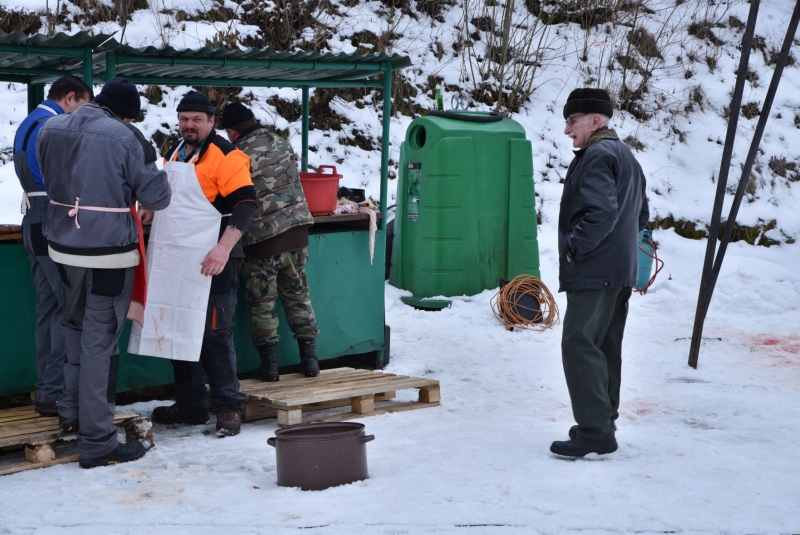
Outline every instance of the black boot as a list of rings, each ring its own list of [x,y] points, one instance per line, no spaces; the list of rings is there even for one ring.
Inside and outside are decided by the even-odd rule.
[[[318,375],[320,371],[319,365],[316,353],[316,347],[314,339],[298,339],[301,368],[302,373],[307,377],[314,377]]]
[[[279,381],[279,379],[277,345],[276,343],[269,344],[256,347],[261,359],[261,365],[254,373],[255,377],[261,380],[269,382],[274,382]]]

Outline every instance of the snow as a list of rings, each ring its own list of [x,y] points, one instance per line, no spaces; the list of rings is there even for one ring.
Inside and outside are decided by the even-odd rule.
[[[797,65],[785,70],[761,147],[758,194],[742,205],[738,222],[749,225],[776,219],[779,228],[768,235],[782,244],[767,248],[731,243],[707,317],[698,369],[689,368],[687,360],[706,241],[685,240],[670,230],[656,230],[653,236],[666,267],[646,296],[632,296],[623,351],[623,376],[617,453],[574,461],[560,460],[547,451],[551,441],[565,439],[573,418],[560,360],[561,325],[544,332],[506,331],[493,316],[488,302],[496,290],[455,298],[451,307],[439,312],[422,312],[400,303],[405,291],[386,285],[386,320],[392,329],[390,372],[439,379],[442,389],[442,406],[360,419],[377,439],[367,445],[370,479],[315,493],[277,487],[274,450],[265,443],[278,427],[274,419],[243,424],[242,435],[218,440],[213,425],[155,429],[156,446],[139,462],[86,471],[71,463],[0,478],[0,533],[248,533],[291,532],[342,534],[637,532],[799,533],[796,438],[800,412],[800,273],[800,248],[786,239],[800,237],[796,183],[774,179],[766,165],[771,155],[797,161],[795,118],[800,77]],[[686,80],[675,59],[683,43],[675,42],[666,57],[676,76],[655,80],[656,90],[679,103],[692,86],[704,87],[705,107],[691,115],[664,112],[643,124],[622,113],[612,121],[621,136],[635,135],[646,147],[636,154],[647,175],[651,215],[709,223],[726,126],[721,110],[730,102],[741,32],[714,28],[729,43],[721,48],[715,72],[697,63],[694,78]],[[533,145],[536,188],[543,222],[538,231],[543,280],[554,292],[557,287],[556,226],[562,179],[572,155],[560,112],[569,90],[585,78],[574,66],[576,54],[566,52],[541,74],[542,83],[532,102],[513,117],[524,126]],[[460,59],[437,61],[427,48],[436,37],[450,48],[461,16],[455,7],[446,12],[443,26],[398,15],[392,28],[404,37],[393,51],[413,56],[408,78],[421,84],[434,73],[450,84],[459,83]],[[379,194],[379,154],[340,144],[338,131],[311,131],[311,166],[341,160],[342,186],[365,187],[375,199]],[[2,88],[4,105],[0,115],[0,149],[10,147],[16,127],[27,112],[25,87],[11,84]],[[257,118],[290,131],[290,141],[300,151],[299,122],[287,123],[265,100],[272,95],[299,101],[299,90],[253,89]],[[764,2],[756,31],[771,46],[780,47],[791,2]],[[175,130],[175,105],[189,87],[164,88],[164,106],[149,106],[140,127],[148,138],[165,123]],[[19,223],[20,190],[10,162],[0,168],[0,223]],[[383,4],[372,2],[337,8],[353,30],[387,31],[389,24],[375,13]],[[379,111],[337,99],[331,105],[353,122],[344,129],[357,128],[376,139],[381,135]],[[155,19],[144,10],[136,14],[126,30],[126,43],[140,47],[157,42]],[[757,119],[740,119],[729,185],[738,181]],[[758,88],[748,83],[743,102],[763,102],[772,69],[755,50],[750,62],[761,78]],[[198,47],[217,30],[211,23],[192,23],[173,40],[174,47]],[[399,145],[412,118],[392,117],[391,159],[399,161]],[[333,51],[355,51],[343,27],[329,42]],[[43,8],[44,0],[4,0],[5,7]],[[746,21],[748,3],[732,2],[729,12]],[[124,407],[146,415],[163,400]],[[188,11],[203,9],[201,0],[173,2]],[[684,143],[670,129],[672,123],[687,135]],[[411,99],[430,108],[430,94]],[[590,61],[600,65],[597,47],[591,46]],[[413,391],[398,391],[400,399],[413,399]],[[566,296],[555,295],[563,314]],[[390,181],[390,204],[397,185]],[[653,15],[651,25],[667,15]],[[455,93],[445,91],[446,105]]]

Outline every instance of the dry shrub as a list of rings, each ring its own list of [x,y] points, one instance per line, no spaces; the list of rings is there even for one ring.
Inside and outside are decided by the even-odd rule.
[[[7,10],[2,6],[0,6],[0,29],[7,33],[12,33],[15,31],[22,31],[27,34],[33,34],[38,32],[41,28],[42,24],[40,16],[34,13],[28,13],[19,11]]]
[[[636,50],[645,58],[652,58],[663,59],[663,58],[658,48],[656,38],[644,28],[640,27],[628,33],[627,39]]]

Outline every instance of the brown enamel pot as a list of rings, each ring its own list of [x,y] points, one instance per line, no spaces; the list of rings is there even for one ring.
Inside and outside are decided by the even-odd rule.
[[[366,443],[375,439],[374,435],[365,435],[364,424],[350,422],[332,423],[306,424],[278,430],[267,442],[276,449],[277,480],[278,486],[291,487],[298,487],[304,490],[322,490],[330,487],[365,480],[368,476],[366,450]]]

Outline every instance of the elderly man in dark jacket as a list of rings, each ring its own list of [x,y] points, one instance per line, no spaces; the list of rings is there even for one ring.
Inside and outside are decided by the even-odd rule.
[[[567,308],[564,318],[562,341],[562,360],[576,424],[569,431],[570,440],[552,442],[551,453],[580,458],[589,453],[606,454],[616,451],[615,424],[618,414],[621,371],[621,348],[630,295],[637,278],[638,234],[648,221],[649,213],[645,190],[646,182],[642,169],[628,148],[607,125],[614,111],[608,93],[603,89],[584,88],[573,91],[569,96],[563,112],[566,123],[565,134],[572,138],[575,156],[568,170],[561,201],[558,229],[559,265],[559,291],[567,292]]]

